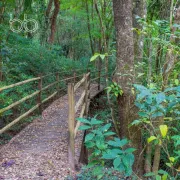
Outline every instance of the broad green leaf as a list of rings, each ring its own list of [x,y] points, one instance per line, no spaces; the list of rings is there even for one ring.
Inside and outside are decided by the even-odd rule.
[[[131,154],[127,154],[122,156],[122,161],[124,165],[128,168],[131,168],[132,164],[133,166],[134,160],[134,156]]]
[[[101,174],[97,176],[97,180],[101,179],[104,175],[105,174]]]
[[[120,141],[120,147],[122,147],[127,144],[128,144],[128,140],[126,139],[124,139]]]
[[[101,54],[96,53],[95,55],[91,57],[90,62],[91,62],[97,59],[100,55]]]
[[[108,141],[108,144],[115,147],[119,147],[120,145],[120,144],[114,141]]]
[[[105,56],[104,54],[100,54],[101,59],[104,60]]]
[[[95,135],[91,133],[89,134],[87,134],[85,138],[85,142],[90,141],[94,138]]]
[[[97,149],[96,150],[95,149],[93,154],[97,156],[100,155],[101,151]]]
[[[175,85],[178,86],[179,84],[179,80],[177,79],[175,79]]]
[[[148,117],[147,113],[143,112],[138,112],[138,115],[141,117]]]
[[[123,151],[119,149],[113,149],[108,152],[112,154],[115,156],[122,154],[123,154]]]
[[[175,158],[173,157],[169,157],[170,162],[174,163],[175,162]]]
[[[103,154],[102,158],[107,159],[112,159],[116,158],[117,155],[113,154],[106,153],[108,154]]]
[[[102,131],[104,132],[108,131],[111,126],[111,123],[107,124],[106,125],[102,127]]]
[[[82,118],[77,118],[77,120],[83,123],[90,124],[90,121],[86,120],[88,119]]]
[[[144,73],[138,73],[138,77],[144,76],[146,74]]]
[[[107,145],[106,146],[105,142],[103,138],[97,138],[96,136],[96,145],[98,148],[98,149],[102,150],[106,149]]]
[[[125,167],[123,163],[120,163],[120,164],[117,170],[122,173],[123,172],[125,171]]]
[[[164,174],[162,177],[162,180],[167,180],[168,176],[168,174]]]
[[[81,126],[80,125],[79,130],[86,130],[91,128],[91,126],[83,125],[85,126]]]
[[[96,144],[90,141],[89,141],[85,143],[86,147],[89,148],[93,148],[95,145]]]
[[[169,174],[167,172],[161,169],[158,171],[158,173],[163,175],[164,174]]]
[[[121,147],[127,144],[128,142],[128,140],[126,139],[121,140],[118,138],[114,138],[115,141],[108,141],[108,144],[115,147]]]
[[[94,125],[103,124],[103,122],[95,119],[96,118],[92,118],[91,121],[91,125]]]
[[[103,134],[105,135],[103,136],[111,136],[117,134],[113,132],[107,132]]]
[[[145,177],[148,177],[155,176],[155,173],[153,172],[148,173],[144,174]]]
[[[163,138],[166,137],[168,130],[168,129],[167,125],[161,125],[159,126],[161,134]]]
[[[170,163],[166,163],[167,166],[171,168],[172,166],[172,164]]]
[[[115,158],[113,162],[114,168],[116,168],[120,165],[121,161],[121,160],[118,156],[116,159]]]
[[[125,153],[131,153],[137,150],[134,148],[129,148],[125,150]]]
[[[161,180],[161,176],[160,175],[156,175],[156,180]]]
[[[166,97],[164,93],[162,92],[158,94],[157,94],[156,98],[156,102],[159,104],[163,102],[164,101]]]
[[[141,123],[143,123],[139,120],[135,120],[130,124],[133,125],[137,125]]]
[[[148,138],[147,142],[149,143],[157,139],[155,136],[152,136]]]
[[[95,165],[99,163],[99,161],[98,160],[94,160],[90,162],[89,162],[87,166],[85,167],[90,168],[91,168],[95,166]]]

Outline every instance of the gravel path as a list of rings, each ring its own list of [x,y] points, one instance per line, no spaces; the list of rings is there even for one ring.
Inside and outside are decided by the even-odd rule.
[[[68,111],[68,99],[67,94],[54,102],[43,112],[42,117],[33,121],[33,123],[28,126],[12,139],[8,144],[3,146],[0,151],[0,180],[62,180],[70,174],[70,170],[67,157],[68,155],[67,147],[68,143],[68,129],[67,125]],[[77,136],[76,143],[76,157],[78,160],[82,139],[82,134],[80,131]],[[96,92],[92,86],[91,90],[91,94],[95,94]],[[77,92],[76,99],[80,97],[81,92]]]

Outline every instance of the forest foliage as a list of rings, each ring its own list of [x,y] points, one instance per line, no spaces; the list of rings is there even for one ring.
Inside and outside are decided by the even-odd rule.
[[[34,77],[55,72],[65,72],[61,78],[71,74],[70,70],[83,69],[105,69],[106,73],[110,72],[112,76],[110,79],[106,78],[106,97],[110,119],[97,120],[96,117],[79,119],[84,125],[79,129],[88,131],[85,140],[85,145],[91,153],[89,160],[89,164],[82,169],[79,179],[95,178],[99,179],[116,178],[123,175],[125,177],[130,176],[135,179],[149,177],[159,180],[176,179],[180,178],[180,71],[180,2],[176,0],[129,0],[125,1],[117,0],[37,0],[1,0],[0,5],[0,87]],[[36,90],[37,84],[31,83],[18,89],[8,90],[0,94],[0,110],[18,100],[18,97],[24,97]],[[35,102],[35,98],[12,111],[0,114],[0,127],[9,122],[16,111],[21,114],[25,109],[29,109]],[[34,32],[28,32],[24,26],[19,33],[11,31],[11,25],[17,30],[22,27],[16,22],[12,24],[11,20],[15,19],[26,20],[26,18],[35,20],[38,24],[38,30]],[[26,24],[28,29],[34,29],[34,24],[30,22]],[[51,76],[44,84],[49,82],[56,76]],[[115,172],[121,175],[114,176]],[[67,86],[62,83],[62,87]]]

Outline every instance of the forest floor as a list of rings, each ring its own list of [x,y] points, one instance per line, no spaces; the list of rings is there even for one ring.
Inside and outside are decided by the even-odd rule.
[[[68,162],[68,126],[67,122],[68,116],[68,97],[69,96],[65,95],[52,103],[48,108],[43,111],[41,118],[36,119],[28,126],[17,135],[7,144],[3,146],[0,150],[0,180],[62,180],[66,177],[73,174],[70,170]],[[79,131],[76,140],[76,162],[78,159],[80,154],[80,150],[82,141],[82,133],[83,132]],[[92,96],[97,93],[97,87],[95,90],[95,85],[91,85],[91,94]],[[81,94],[82,90],[81,90],[76,93],[76,100],[78,100]],[[79,111],[77,115],[78,118]]]

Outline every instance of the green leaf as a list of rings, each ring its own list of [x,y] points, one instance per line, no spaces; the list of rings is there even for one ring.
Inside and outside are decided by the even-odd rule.
[[[125,171],[125,167],[123,163],[120,163],[120,164],[117,170],[122,173],[123,172]]]
[[[93,151],[95,152],[93,153],[96,157],[97,156],[101,154],[101,151],[97,149]]]
[[[122,155],[123,153],[123,151],[119,149],[113,149],[108,152],[114,155],[112,156]]]
[[[120,141],[120,147],[122,147],[127,144],[128,144],[128,140],[126,139],[124,139]]]
[[[91,57],[90,62],[91,62],[97,59],[100,55],[101,54],[96,53],[95,55]]]
[[[113,162],[114,168],[116,168],[120,165],[121,161],[121,160],[118,156],[116,159],[115,158]]]
[[[161,169],[158,171],[158,173],[163,175],[164,174],[169,174],[167,172]]]
[[[167,125],[161,125],[159,126],[161,134],[163,138],[166,137],[168,130],[168,129]]]
[[[96,118],[92,118],[91,121],[91,125],[94,125],[103,124],[103,122],[95,119]]]
[[[100,54],[100,57],[103,61],[105,57],[105,55],[104,54]]]
[[[131,153],[137,150],[134,148],[129,148],[125,150],[125,153]]]
[[[86,135],[85,140],[85,142],[89,141],[93,139],[95,135],[93,133],[89,133],[91,134]]]
[[[179,80],[177,79],[175,79],[175,85],[178,86],[179,84]]]
[[[105,153],[107,154],[103,154],[102,158],[107,159],[112,159],[116,158],[117,155],[113,154]]]
[[[172,164],[170,163],[166,163],[167,166],[171,168],[172,166]]]
[[[93,174],[94,176],[98,176],[98,175],[102,174],[103,167],[99,166],[95,167],[93,170]]]
[[[79,130],[86,130],[91,128],[91,126],[83,125],[85,126],[81,126],[80,125]]]
[[[117,134],[113,132],[107,132],[103,134],[105,135],[103,136],[111,136]]]
[[[89,162],[87,166],[85,167],[90,168],[91,168],[95,166],[95,165],[99,163],[99,161],[98,160],[94,160],[90,162]]]
[[[119,147],[119,143],[118,143],[114,141],[108,141],[108,144],[115,147]]]
[[[173,157],[169,157],[170,162],[174,163],[175,162],[175,158]]]
[[[143,123],[139,120],[135,120],[130,124],[133,125],[137,125],[141,123]]]
[[[133,166],[134,160],[134,156],[131,154],[127,154],[122,156],[122,161],[124,165],[128,168],[131,168],[132,164]]]
[[[148,138],[147,142],[149,143],[157,139],[155,136],[152,136]]]
[[[146,74],[144,73],[138,73],[138,77],[144,76]]]
[[[88,119],[82,118],[77,118],[77,120],[83,123],[90,124],[90,121],[86,120]]]
[[[164,174],[162,177],[162,180],[167,180],[168,176],[168,174]]]
[[[144,174],[145,177],[149,177],[157,175],[153,172],[148,173]]]
[[[138,115],[142,117],[148,117],[147,113],[143,112],[138,112]]]
[[[100,137],[99,139],[96,135],[96,145],[98,148],[98,149],[102,150],[106,149],[107,145],[105,143],[104,139]]]
[[[156,175],[156,180],[161,180],[161,176],[160,175]]]
[[[156,98],[156,102],[159,104],[163,102],[164,101],[166,97],[164,93],[162,92],[158,94],[157,94]]]
[[[108,131],[111,126],[111,123],[107,124],[106,125],[102,127],[102,131],[104,132]]]
[[[86,147],[89,148],[93,148],[95,145],[96,144],[90,141],[89,141],[85,143]]]

